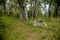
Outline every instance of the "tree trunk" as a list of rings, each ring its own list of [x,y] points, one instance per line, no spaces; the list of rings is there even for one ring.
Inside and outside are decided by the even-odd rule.
[[[35,3],[35,8],[34,13],[34,17],[35,19],[38,15],[39,7],[39,0],[36,0]]]
[[[4,8],[4,12],[6,15],[6,4],[5,6],[6,3],[3,4]]]
[[[28,1],[24,0],[24,9],[25,13],[24,11],[25,17],[26,18],[24,19],[29,20],[27,10],[27,2]]]
[[[18,0],[19,8],[20,15],[20,19],[23,19],[23,11],[22,13],[23,9],[21,7],[22,3],[21,5],[21,0]]]
[[[23,18],[22,10],[19,5],[19,8],[20,12],[19,10],[20,15],[20,19],[24,19]]]
[[[27,11],[27,7],[25,7],[25,16],[26,20],[29,20]]]
[[[59,5],[57,3],[57,6],[55,10],[55,15],[53,16],[57,17],[58,15],[58,11]]]
[[[50,19],[51,15],[51,11],[50,9],[51,7],[51,2],[49,5],[48,13],[49,12],[48,16]]]
[[[39,6],[39,1],[37,0],[36,5],[36,6],[35,10],[36,8],[35,13],[36,18],[38,16]]]
[[[24,19],[28,20],[28,18],[27,7],[26,0],[18,0],[20,12],[20,19]]]

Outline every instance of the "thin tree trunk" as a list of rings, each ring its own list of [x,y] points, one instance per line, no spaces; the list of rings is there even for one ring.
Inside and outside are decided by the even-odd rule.
[[[19,7],[20,12],[19,10],[20,15],[20,19],[23,19],[22,9]]]
[[[6,4],[5,6],[6,3],[3,4],[4,8],[4,12],[6,15]]]
[[[27,11],[27,7],[25,7],[25,16],[26,20],[29,20]]]
[[[34,13],[34,17],[35,19],[38,15],[39,7],[39,0],[36,0],[35,3],[35,8]]]
[[[36,18],[38,15],[39,5],[39,1],[37,0],[36,5],[36,6],[35,10],[36,8],[35,13]]]
[[[20,2],[22,1],[18,0],[19,8],[20,15],[20,19],[23,19],[23,14],[22,13],[23,9],[21,7],[21,3]]]
[[[48,13],[49,12],[48,16],[50,19],[51,15],[51,11],[50,9],[51,7],[51,2],[49,5]]]
[[[58,11],[59,5],[57,3],[57,6],[55,10],[55,15],[53,16],[57,17],[58,15]]]
[[[27,2],[28,1],[24,0],[24,9],[25,13],[24,11],[25,17],[26,18],[24,19],[29,20],[27,10]]]
[[[28,20],[28,17],[27,9],[26,5],[27,7],[26,0],[18,0],[20,12],[20,19],[24,19]]]
[[[34,10],[35,12],[35,6],[33,6],[32,9],[32,16],[34,19],[35,15]]]

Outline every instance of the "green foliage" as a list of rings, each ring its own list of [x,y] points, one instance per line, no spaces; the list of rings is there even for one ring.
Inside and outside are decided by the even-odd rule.
[[[2,37],[4,33],[4,30],[7,26],[2,20],[0,16],[0,40],[5,39]]]
[[[44,39],[48,36],[45,35],[41,35],[41,39]]]
[[[28,20],[30,21],[26,22],[26,25],[31,26],[33,26],[34,22],[32,20]]]

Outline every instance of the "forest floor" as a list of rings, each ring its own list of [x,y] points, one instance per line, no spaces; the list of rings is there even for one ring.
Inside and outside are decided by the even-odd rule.
[[[33,20],[25,21],[27,20],[21,20],[17,18],[13,17],[6,16],[2,16],[1,18],[4,25],[5,25],[4,29],[4,33],[3,36],[4,40],[59,40],[60,38],[60,18],[56,18],[55,20],[55,18],[51,18],[50,20],[43,18],[40,19],[46,20],[45,21],[48,26],[49,27],[36,26],[33,25]]]

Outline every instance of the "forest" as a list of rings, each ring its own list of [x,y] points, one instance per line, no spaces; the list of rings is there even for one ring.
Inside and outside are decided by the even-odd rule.
[[[0,40],[60,40],[60,0],[0,0]]]

